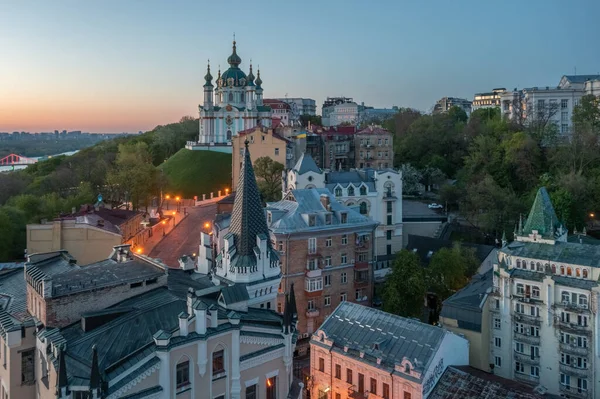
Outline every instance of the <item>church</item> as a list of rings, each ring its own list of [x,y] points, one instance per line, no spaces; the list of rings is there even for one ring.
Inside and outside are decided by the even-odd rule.
[[[188,142],[185,148],[193,150],[208,150],[228,153],[232,152],[231,140],[238,132],[260,125],[266,127],[271,127],[272,111],[270,107],[263,104],[263,94],[262,81],[259,68],[255,77],[250,63],[248,75],[239,67],[242,61],[236,50],[236,42],[234,39],[232,53],[227,60],[229,68],[221,74],[220,68],[216,80],[216,90],[214,86],[209,64],[205,75],[204,94],[204,104],[199,106],[199,137],[198,142]]]

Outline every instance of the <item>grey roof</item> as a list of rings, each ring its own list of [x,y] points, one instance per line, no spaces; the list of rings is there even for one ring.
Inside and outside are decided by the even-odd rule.
[[[572,83],[584,83],[589,80],[591,80],[600,79],[600,75],[596,74],[597,75],[565,75],[564,77]]]
[[[448,298],[443,303],[440,316],[451,319],[457,320],[459,328],[480,332],[482,323],[482,310],[487,294],[491,291],[493,284],[493,270],[490,270],[483,274],[476,274],[465,287]]]
[[[375,191],[375,180],[373,170],[366,169],[368,170],[352,171],[344,171],[330,172],[326,174],[326,186],[332,193],[337,185],[346,188],[351,184],[358,189],[358,188],[364,184],[368,189],[371,192]]]
[[[437,327],[350,302],[342,302],[318,329],[325,333],[327,339],[333,341],[334,350],[344,351],[344,347],[348,347],[347,354],[360,359],[359,354],[361,350],[365,353],[362,360],[372,364],[379,368],[384,367],[393,370],[396,364],[400,364],[405,357],[410,360],[416,370],[423,372],[433,358],[447,331]],[[381,365],[377,365],[377,358],[381,358]],[[318,342],[315,337],[313,334],[313,342]]]
[[[247,141],[246,146],[232,213],[228,234],[232,234],[234,238],[235,250],[231,255],[231,265],[239,267],[248,267],[256,264],[256,256],[254,250],[257,244],[257,236],[263,235],[268,238],[269,232],[252,164]],[[270,240],[267,239],[267,250],[271,251],[272,259],[278,259],[278,255],[272,249]]]
[[[57,297],[72,294],[78,292],[110,286],[125,284],[136,281],[141,281],[158,277],[165,274],[165,270],[144,261],[135,258],[127,262],[121,263],[111,259],[104,260],[79,269],[58,275],[53,278],[52,291],[52,296]]]
[[[424,265],[428,265],[432,255],[437,251],[443,248],[451,248],[458,242],[423,236],[413,235],[409,234],[406,249],[412,251],[416,251]],[[475,250],[475,256],[480,264],[484,261],[490,253],[495,248],[494,246],[461,242],[460,245],[466,248],[471,248]]]
[[[554,275],[552,278],[558,285],[566,286],[588,290],[593,290],[591,289],[599,285],[598,281],[586,280],[571,277]]]
[[[305,173],[310,172],[321,173],[321,171],[318,167],[311,155],[307,153],[303,153],[300,158],[297,162],[293,169],[301,175]]]
[[[249,299],[248,292],[245,286],[241,284],[233,284],[235,285],[224,286],[221,290],[223,297],[224,302],[229,305],[240,302],[246,301]]]
[[[551,262],[564,263],[568,263],[576,265],[596,267],[600,267],[600,245],[595,245],[556,241],[554,245],[541,243],[513,241],[505,247],[499,250],[515,257],[523,257],[544,260]]]
[[[429,395],[428,399],[478,399],[482,398],[489,399],[540,399],[546,397],[534,392],[534,387],[498,376],[469,366],[448,366]]]
[[[266,209],[278,215],[273,220],[270,225],[270,229],[275,233],[290,232],[309,231],[350,227],[358,227],[362,226],[366,229],[371,229],[375,227],[377,223],[353,209],[338,202],[328,189],[324,188],[312,188],[310,189],[301,189],[291,190],[287,195],[284,200],[268,204]],[[324,213],[330,212],[322,205],[321,198],[324,195],[328,197],[331,207],[331,224],[327,225],[325,220]],[[320,214],[316,217],[314,226],[309,226],[302,216],[304,214]],[[340,212],[346,212],[347,216],[347,223],[343,224],[341,222]]]

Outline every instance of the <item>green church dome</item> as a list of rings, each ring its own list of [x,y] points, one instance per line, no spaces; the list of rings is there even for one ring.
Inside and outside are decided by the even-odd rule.
[[[225,71],[221,76],[220,81],[220,86],[229,87],[227,86],[238,87],[244,87],[248,82],[248,78],[244,72],[239,68],[239,64],[242,62],[241,58],[237,55],[236,48],[236,43],[237,42],[233,41],[233,51],[227,60],[231,67]]]

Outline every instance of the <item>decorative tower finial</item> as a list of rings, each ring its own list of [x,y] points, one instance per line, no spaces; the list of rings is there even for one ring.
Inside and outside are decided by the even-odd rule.
[[[262,84],[262,80],[260,76],[260,68],[258,65],[257,73],[256,84],[259,88]]]
[[[502,240],[501,238],[502,242],[502,247],[505,247],[507,244],[507,240],[506,233],[507,232],[503,231]]]
[[[205,87],[212,87],[212,80],[213,78],[210,72],[210,60],[208,60],[207,71],[207,72],[204,78],[205,78]]]
[[[519,219],[519,225],[518,230],[519,234],[522,234],[523,232],[522,215],[523,214],[520,214]]]
[[[228,58],[227,60],[231,67],[236,68],[238,68],[239,64],[241,64],[242,60],[241,59],[237,54],[237,50],[235,38],[235,33],[234,35],[233,46],[232,53]]]

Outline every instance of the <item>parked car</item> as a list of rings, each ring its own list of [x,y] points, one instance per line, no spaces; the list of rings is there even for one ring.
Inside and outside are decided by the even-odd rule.
[[[431,209],[442,209],[444,208],[443,205],[435,203],[432,203],[428,205],[428,208]]]

